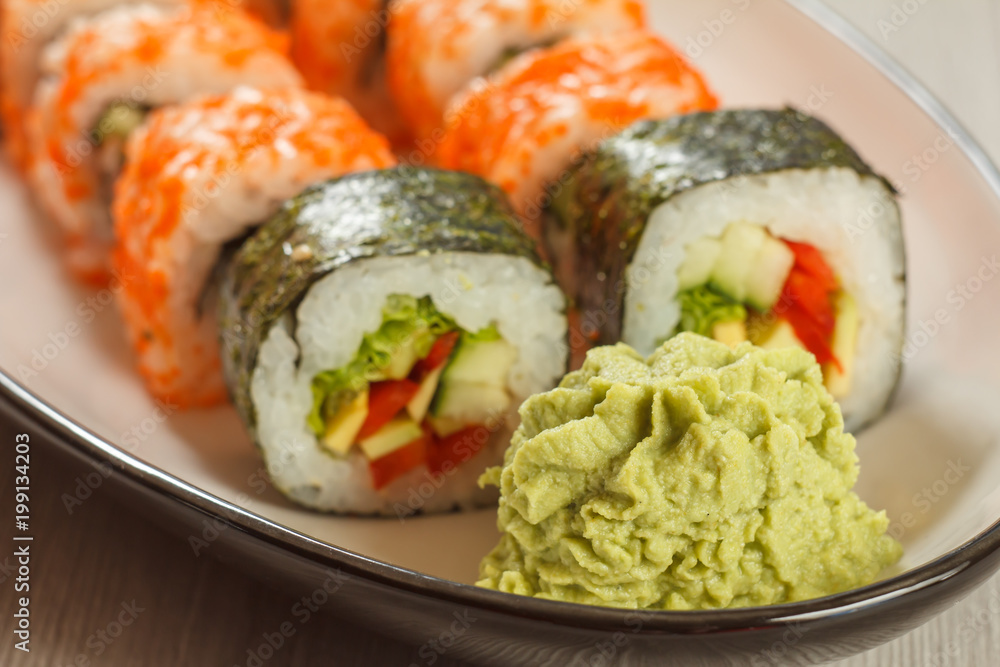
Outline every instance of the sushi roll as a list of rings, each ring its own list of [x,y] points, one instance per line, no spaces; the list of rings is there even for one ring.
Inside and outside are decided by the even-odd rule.
[[[369,129],[345,101],[298,89],[262,90],[240,87],[225,95],[202,98],[151,112],[147,123],[130,136],[126,149],[126,165],[117,186],[113,209],[115,235],[114,268],[124,281],[118,300],[139,368],[154,396],[182,407],[207,406],[224,401],[227,396],[221,370],[214,302],[213,269],[226,243],[241,237],[277,211],[281,203],[307,186],[347,172],[392,166],[394,161],[385,138]]]
[[[400,118],[389,92],[385,71],[386,28],[394,7],[386,0],[293,0],[290,20],[291,56],[311,89],[345,97],[374,128],[387,136],[394,145],[405,148],[411,140],[410,132]]]
[[[122,143],[150,109],[186,100],[197,94],[220,94],[242,84],[264,88],[300,86],[301,78],[285,54],[286,39],[241,11],[216,11],[212,3],[195,3],[180,8],[166,9],[146,5],[126,6],[110,10],[81,24],[47,49],[47,75],[38,85],[30,128],[34,157],[30,178],[38,200],[63,233],[70,270],[80,279],[100,285],[108,278],[108,251],[111,239],[110,203],[113,184],[122,164]]]
[[[764,347],[798,346],[809,350],[823,367],[826,387],[840,403],[848,429],[859,429],[883,412],[897,383],[899,368],[886,360],[898,358],[903,343],[905,315],[905,260],[900,215],[891,184],[876,174],[840,136],[819,120],[791,109],[719,111],[638,123],[604,142],[573,169],[546,213],[545,234],[553,255],[562,264],[559,274],[582,310],[581,329],[601,343],[622,340],[646,355],[675,333],[690,330],[733,345],[746,340]],[[858,226],[861,216],[870,216],[870,225]]]
[[[491,502],[496,496],[478,488],[477,479],[485,468],[498,462],[514,425],[516,408],[525,397],[553,386],[566,370],[564,298],[527,237],[518,231],[515,214],[500,190],[469,174],[403,167],[348,175],[306,190],[260,228],[238,250],[226,270],[220,297],[224,371],[237,408],[262,453],[274,485],[293,501],[315,509],[345,513],[407,515],[415,511],[434,512]]]
[[[389,85],[400,111],[417,137],[426,138],[441,127],[450,100],[471,81],[495,70],[518,54],[538,46],[549,46],[566,37],[590,33],[605,33],[645,27],[645,13],[642,3],[635,0],[483,0],[397,0],[391,7],[392,13],[387,50]]]
[[[487,81],[484,88],[467,91],[457,99],[450,112],[449,127],[438,149],[437,162],[442,167],[475,173],[499,185],[512,196],[514,205],[527,221],[527,231],[537,239],[540,212],[549,197],[545,187],[558,188],[558,176],[580,152],[640,119],[667,117],[678,113],[715,108],[717,101],[700,76],[673,48],[651,32],[636,31],[566,40],[553,47],[528,53],[510,63]]]
[[[0,4],[0,23],[3,27],[4,38],[0,47],[0,112],[3,122],[5,146],[12,162],[24,170],[27,166],[29,154],[24,124],[25,115],[31,103],[37,83],[41,75],[41,63],[43,50],[64,31],[73,21],[98,14],[118,5],[135,4],[126,0],[76,0],[54,3],[49,0],[3,0]],[[149,4],[167,7],[182,5],[186,0],[144,0]]]

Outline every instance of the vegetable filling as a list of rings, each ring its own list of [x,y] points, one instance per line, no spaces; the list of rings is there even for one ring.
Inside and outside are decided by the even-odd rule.
[[[95,157],[100,181],[101,194],[107,208],[111,207],[114,183],[124,167],[125,157],[125,144],[130,134],[142,124],[151,109],[124,101],[117,101],[108,106],[96,124],[91,134],[91,139],[96,147]]]
[[[733,346],[747,340],[765,348],[798,347],[811,351],[823,368],[826,387],[838,399],[849,393],[859,319],[856,305],[818,249],[808,244],[775,238],[759,225],[739,222],[730,224],[719,238],[705,237],[690,243],[684,262],[678,271],[681,318],[673,335],[682,331],[691,331]]]
[[[307,422],[329,452],[343,457],[356,448],[368,459],[374,486],[377,490],[418,466],[425,465],[432,474],[447,472],[472,457],[482,442],[487,424],[499,418],[510,407],[511,397],[507,389],[507,376],[516,358],[517,350],[500,336],[494,324],[475,332],[468,332],[436,309],[430,298],[395,294],[388,296],[379,330],[365,334],[353,360],[342,368],[321,372],[312,381],[313,407]]]

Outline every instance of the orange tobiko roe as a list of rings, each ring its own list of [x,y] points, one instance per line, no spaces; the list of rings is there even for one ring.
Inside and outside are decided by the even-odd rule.
[[[639,120],[717,108],[718,101],[701,76],[686,60],[660,37],[646,30],[568,39],[552,47],[523,54],[456,102],[446,118],[447,129],[435,155],[438,166],[474,173],[496,183],[513,196],[515,206],[524,214],[523,193],[537,167],[536,156],[550,147],[558,152],[563,165],[568,165],[578,152],[591,148],[591,142],[610,136]]]

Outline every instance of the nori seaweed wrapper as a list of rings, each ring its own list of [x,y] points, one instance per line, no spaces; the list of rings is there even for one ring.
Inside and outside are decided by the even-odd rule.
[[[256,421],[249,388],[259,349],[269,330],[281,318],[289,318],[294,336],[295,311],[310,287],[324,276],[354,262],[368,258],[454,252],[466,252],[523,257],[542,267],[532,241],[525,235],[507,197],[500,189],[471,174],[405,167],[350,174],[311,187],[284,204],[281,210],[252,234],[230,258],[220,290],[220,334],[225,377],[236,406],[252,435]]]
[[[882,181],[890,195],[896,194],[889,182],[876,174],[845,141],[823,122],[794,109],[773,110],[730,110],[694,113],[661,120],[638,122],[579,159],[557,189],[544,218],[546,240],[569,237],[571,250],[568,267],[560,267],[559,252],[551,252],[560,275],[572,274],[576,304],[583,313],[601,313],[594,324],[599,345],[620,341],[626,288],[624,271],[632,261],[652,211],[678,194],[709,183],[787,170],[845,168]]]

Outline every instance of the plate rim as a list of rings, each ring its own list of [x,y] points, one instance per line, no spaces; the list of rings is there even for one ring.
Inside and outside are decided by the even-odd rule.
[[[869,607],[943,583],[1000,549],[1000,519],[952,551],[913,569],[875,583],[832,596],[773,606],[691,611],[637,610],[602,607],[539,599],[488,590],[403,568],[324,542],[234,504],[139,459],[96,434],[55,408],[0,369],[0,408],[18,422],[29,421],[46,433],[56,445],[96,465],[111,463],[130,482],[158,494],[163,499],[189,506],[208,516],[220,518],[250,536],[312,561],[319,566],[332,566],[376,584],[448,602],[530,620],[595,631],[613,631],[621,628],[630,614],[643,613],[643,622],[639,633],[704,634],[707,628],[717,631],[770,627],[823,619]],[[940,127],[949,132],[995,196],[1000,202],[1000,172],[982,148],[956,118],[922,83],[852,24],[820,0],[784,0],[788,4],[857,53],[911,99]]]

